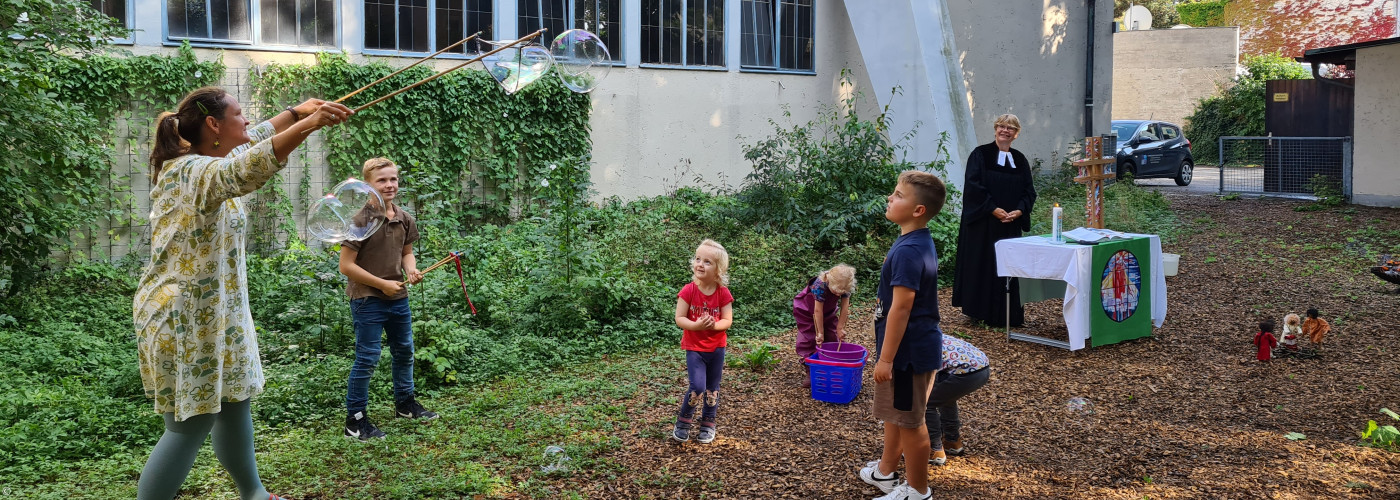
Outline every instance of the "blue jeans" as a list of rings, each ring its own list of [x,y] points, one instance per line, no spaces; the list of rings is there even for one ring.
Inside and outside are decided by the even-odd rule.
[[[355,349],[355,360],[349,375],[346,403],[349,416],[367,408],[369,381],[379,361],[382,349],[381,338],[387,331],[387,338],[392,356],[393,385],[396,403],[414,397],[413,364],[413,339],[411,327],[411,314],[407,297],[396,300],[386,300],[372,296],[352,300],[350,304],[356,338]]]
[[[683,396],[678,421],[689,424],[697,403],[703,403],[701,422],[714,424],[717,416],[717,400],[724,364],[725,348],[718,348],[713,352],[687,351],[688,391]],[[702,401],[692,401],[697,398]]]

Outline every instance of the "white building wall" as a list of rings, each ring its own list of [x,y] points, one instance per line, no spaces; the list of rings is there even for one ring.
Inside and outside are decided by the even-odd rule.
[[[850,91],[865,94],[858,111],[873,119],[880,104],[889,102],[891,87],[899,84],[907,95],[942,106],[964,107],[958,120],[941,119],[925,107],[893,103],[896,138],[915,123],[921,123],[914,150],[928,152],[942,130],[962,129],[964,138],[949,147],[955,157],[949,173],[954,183],[962,184],[962,163],[969,147],[992,141],[991,121],[1007,111],[1019,115],[1024,127],[1015,146],[1030,157],[1052,163],[1062,160],[1071,143],[1083,137],[1087,1],[995,2],[949,0],[943,10],[911,1],[908,6],[924,16],[914,20],[916,30],[927,31],[936,22],[947,38],[930,46],[952,64],[925,74],[924,88],[901,77],[880,79],[881,88],[873,88],[865,60],[888,66],[910,56],[896,46],[861,53],[847,9],[854,2],[866,22],[899,24],[899,15],[879,9],[876,3],[816,0],[815,74],[740,72],[740,0],[726,0],[726,67],[718,70],[644,68],[640,63],[639,0],[623,0],[624,45],[618,56],[623,62],[592,95],[593,181],[600,196],[634,197],[656,195],[700,177],[707,185],[737,187],[752,168],[742,155],[742,146],[767,137],[775,130],[769,119],[785,125],[809,122],[825,106],[834,106]],[[1094,124],[1096,134],[1108,131],[1112,72],[1112,2],[1096,0]],[[174,52],[175,46],[164,42],[161,0],[134,0],[135,53]],[[259,67],[271,63],[314,63],[314,53],[263,50],[196,49],[201,58],[221,57],[230,69]],[[362,55],[362,2],[341,1],[340,47],[357,63],[372,58],[403,66],[417,58]],[[496,4],[497,39],[515,36],[515,2],[501,1]],[[840,74],[849,67],[854,87],[842,89]],[[451,59],[436,62],[439,69],[458,63]]]
[[[961,64],[978,145],[992,142],[994,135],[992,123],[1002,113],[1016,114],[1024,126],[1013,146],[1033,161],[1042,159],[1048,167],[1063,160],[1072,143],[1084,139],[1086,67],[1086,47],[1088,40],[1088,0],[1000,1],[968,0],[947,0],[952,21],[958,60]],[[1113,80],[1113,1],[1097,0],[1094,4],[1094,49],[1093,134],[1109,133]]]
[[[1400,96],[1400,43],[1356,50],[1353,170],[1353,203],[1377,206],[1400,206],[1400,146],[1395,128],[1400,121],[1400,103],[1395,96]]]
[[[816,1],[815,75],[739,72],[739,1],[732,0],[725,6],[731,20],[726,27],[726,70],[664,69],[641,67],[633,57],[626,68],[615,68],[593,96],[592,129],[595,189],[604,197],[616,195],[625,198],[662,194],[672,187],[691,185],[696,175],[709,185],[737,187],[753,167],[743,157],[742,146],[770,136],[775,129],[769,119],[785,125],[807,123],[824,107],[839,104],[843,90],[840,85],[842,69],[851,68],[854,86],[868,97],[858,113],[873,119],[877,108],[868,81],[844,7],[838,0]],[[631,30],[626,38],[635,41],[640,37]],[[785,109],[793,113],[790,119],[783,117]],[[635,44],[628,54],[639,54]]]

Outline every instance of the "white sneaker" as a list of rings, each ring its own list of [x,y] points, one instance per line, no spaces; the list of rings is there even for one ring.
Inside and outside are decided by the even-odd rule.
[[[880,489],[882,492],[889,493],[895,490],[898,485],[903,484],[899,482],[900,476],[897,470],[893,472],[887,477],[880,477],[879,466],[879,460],[869,462],[860,471],[859,475],[863,481]]]
[[[919,493],[906,483],[901,483],[897,486],[885,496],[878,497],[874,500],[932,500],[931,489],[930,487],[927,493]]]

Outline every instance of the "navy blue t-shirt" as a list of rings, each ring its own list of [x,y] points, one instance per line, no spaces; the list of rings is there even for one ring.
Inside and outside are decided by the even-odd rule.
[[[877,359],[882,346],[894,286],[901,286],[915,290],[915,295],[907,327],[891,367],[896,370],[910,370],[916,373],[936,371],[941,368],[942,333],[939,325],[940,319],[937,294],[938,266],[937,252],[928,229],[924,228],[900,236],[893,244],[882,267],[878,288],[875,326]]]

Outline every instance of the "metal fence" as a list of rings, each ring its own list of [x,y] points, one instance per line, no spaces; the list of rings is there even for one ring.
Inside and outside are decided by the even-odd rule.
[[[1228,136],[1219,138],[1220,171],[1219,192],[1301,197],[1311,197],[1320,189],[1337,189],[1349,200],[1352,192],[1352,137],[1250,137]]]

